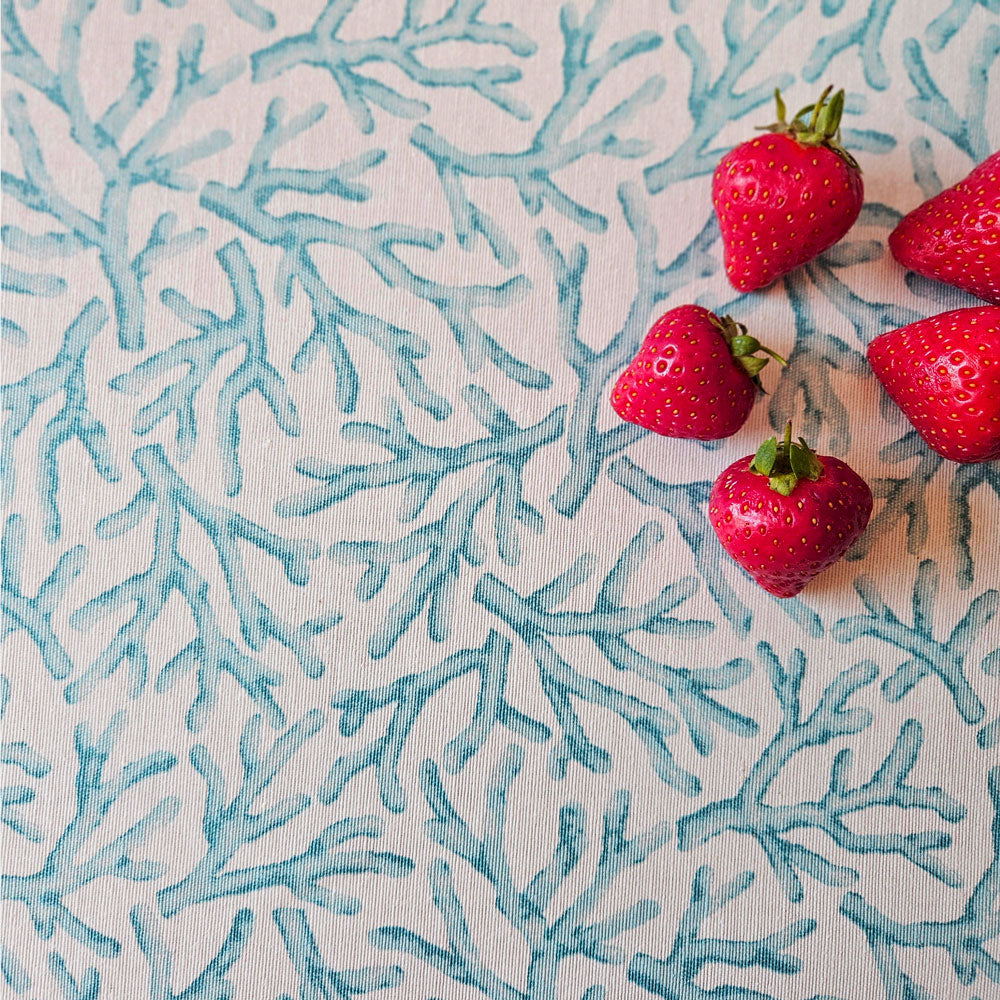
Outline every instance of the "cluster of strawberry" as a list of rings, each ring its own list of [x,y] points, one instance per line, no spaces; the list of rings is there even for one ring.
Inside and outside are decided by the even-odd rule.
[[[888,239],[891,252],[904,267],[971,292],[994,305],[953,310],[877,336],[867,351],[875,375],[930,448],[955,462],[984,462],[1000,458],[1000,151],[983,162],[968,177],[906,215]],[[744,293],[763,287],[826,250],[846,234],[858,217],[864,198],[859,165],[839,141],[845,92],[827,89],[816,103],[803,109],[788,123],[780,93],[776,93],[778,121],[725,156],[715,171],[711,191],[722,234],[726,272],[733,286]],[[781,598],[795,595],[815,576],[840,559],[868,525],[873,499],[867,483],[839,458],[815,455],[802,439],[793,444],[789,422],[782,442],[772,437],[753,454],[733,463],[716,478],[709,502],[710,520],[726,551],[765,589]],[[732,436],[743,425],[761,388],[759,374],[769,357],[786,363],[728,316],[720,318],[700,306],[682,305],[656,320],[634,359],[615,384],[610,402],[622,418],[665,436],[709,440]]]

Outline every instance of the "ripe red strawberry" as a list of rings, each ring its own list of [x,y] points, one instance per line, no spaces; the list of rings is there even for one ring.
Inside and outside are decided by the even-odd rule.
[[[722,318],[697,305],[684,305],[665,312],[651,327],[638,353],[616,382],[611,395],[612,408],[624,419],[665,436],[711,440],[732,436],[744,423],[761,388],[757,375],[769,359],[753,355],[760,349],[784,365],[785,361],[747,334],[745,327],[726,316]]]
[[[904,217],[889,238],[889,247],[896,260],[905,267],[929,278],[938,280],[965,290],[989,302],[1000,304],[1000,150],[986,159],[963,180],[924,203]]]
[[[816,103],[801,110],[790,123],[785,121],[785,106],[777,89],[775,93],[779,121],[765,128],[769,134],[742,143],[725,156],[714,172],[712,188],[713,203],[721,226],[726,274],[735,288],[744,292],[760,288],[817,256],[842,238],[857,219],[863,202],[863,185],[858,164],[840,143],[840,124],[844,103],[844,91],[838,91],[827,103],[828,87]],[[812,112],[807,123],[800,116]]]
[[[730,465],[715,481],[709,499],[709,519],[725,550],[768,592],[782,598],[794,596],[814,577],[839,560],[865,529],[872,510],[872,494],[867,484],[839,458],[814,455],[802,439],[792,444],[790,422],[780,445],[775,437],[765,441],[754,456],[747,456]]]
[[[1000,306],[982,306],[949,311],[879,335],[868,345],[868,358],[875,375],[930,448],[949,460],[966,463],[983,462],[1000,458]]]

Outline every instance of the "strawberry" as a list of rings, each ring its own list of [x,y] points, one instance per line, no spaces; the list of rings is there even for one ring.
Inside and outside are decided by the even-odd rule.
[[[779,91],[774,91],[779,121],[765,128],[770,134],[741,143],[723,158],[713,175],[712,198],[721,229],[727,277],[737,290],[745,292],[766,286],[784,274],[816,257],[843,237],[857,219],[863,202],[863,185],[858,164],[840,143],[840,124],[844,103],[844,90],[838,91],[827,103],[828,87],[816,103],[801,110],[790,123],[785,121],[785,107]],[[812,112],[808,124],[800,116]]]
[[[1000,305],[1000,150],[986,159],[963,180],[924,203],[904,217],[889,237],[889,247],[896,260],[905,267],[922,275],[963,289],[989,302]]]
[[[765,441],[754,456],[745,456],[725,469],[715,482],[709,497],[709,519],[725,550],[768,592],[782,598],[794,596],[814,577],[839,560],[865,529],[872,510],[872,494],[867,484],[842,460],[829,456],[816,456],[802,440],[792,444],[790,422],[780,445],[774,437]]]
[[[731,436],[744,424],[760,388],[758,374],[769,358],[754,356],[761,350],[785,365],[785,361],[746,333],[746,328],[726,316],[722,318],[697,305],[682,305],[663,314],[650,329],[629,367],[619,377],[610,396],[613,409],[624,419],[665,436],[709,440]]]
[[[965,463],[984,462],[1000,458],[1000,306],[980,306],[949,311],[879,335],[870,343],[867,353],[873,371],[886,390],[930,448],[948,460]]]

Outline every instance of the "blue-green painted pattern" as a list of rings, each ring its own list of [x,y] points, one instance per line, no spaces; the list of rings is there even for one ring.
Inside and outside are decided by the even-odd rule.
[[[895,267],[885,241],[905,211],[954,182],[1000,144],[999,0],[287,0],[2,0],[4,109],[0,621],[2,990],[28,1000],[453,1000],[986,1000],[1000,995],[1000,567],[996,549],[1000,468],[949,464],[928,450],[874,384],[863,352],[880,332],[974,300]],[[736,296],[725,279],[708,184],[719,157],[768,118],[775,86],[798,107],[829,81],[846,87],[844,141],[862,163],[868,199],[856,227],[837,246],[763,292]],[[791,601],[764,594],[724,555],[705,517],[713,477],[790,417],[822,453],[839,453],[873,485],[872,525],[844,560]],[[614,417],[607,394],[658,312],[689,301],[732,314],[785,357],[742,432],[725,442],[666,441]]]

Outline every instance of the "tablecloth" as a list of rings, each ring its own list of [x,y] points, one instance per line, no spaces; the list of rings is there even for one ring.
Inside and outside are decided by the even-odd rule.
[[[3,600],[4,983],[11,994],[44,1000],[400,998],[770,1000],[983,1000],[1000,995],[1000,807],[998,466],[952,464],[927,450],[869,373],[863,350],[877,333],[975,300],[900,269],[885,244],[901,215],[965,174],[1000,144],[1000,4],[995,0],[425,0],[4,0]],[[843,140],[863,167],[866,206],[845,240],[767,289],[739,296],[725,280],[710,174],[723,153],[774,119],[773,90],[800,108],[828,84],[846,88]],[[873,521],[850,555],[792,599],[770,598],[721,551],[705,515],[711,480],[788,420],[822,453],[841,456],[873,486]],[[612,413],[608,391],[660,312],[690,301],[733,316],[790,362],[761,374],[766,392],[737,436],[708,444],[652,436]]]

